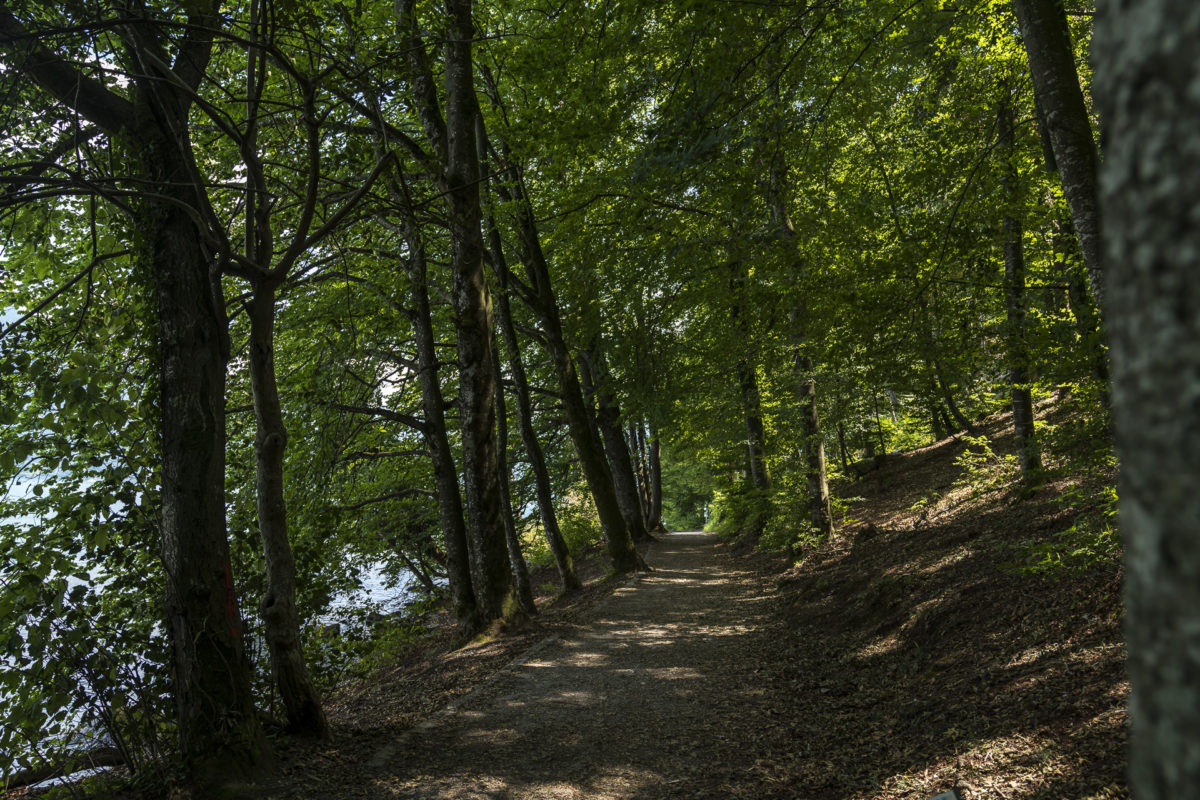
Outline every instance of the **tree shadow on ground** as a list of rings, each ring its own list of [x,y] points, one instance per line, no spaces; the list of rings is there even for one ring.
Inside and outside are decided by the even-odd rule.
[[[866,497],[855,509],[861,521],[838,539],[810,553],[782,584],[791,636],[791,661],[772,676],[792,724],[784,738],[798,744],[799,753],[773,747],[763,758],[788,784],[777,796],[824,798],[924,798],[957,784],[968,798],[1112,798],[1128,796],[1124,774],[1126,684],[1120,623],[1119,576],[1113,568],[1099,568],[1083,574],[1032,575],[1010,566],[1028,544],[1045,541],[1072,523],[1049,489],[1024,498],[1011,488],[951,503],[928,502],[953,490],[963,471],[952,459],[964,446],[948,440],[895,463],[872,485],[847,488]],[[993,434],[1002,432],[1008,415],[992,421]]]

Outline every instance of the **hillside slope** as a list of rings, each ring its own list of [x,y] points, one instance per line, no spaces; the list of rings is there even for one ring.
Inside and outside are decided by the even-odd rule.
[[[888,459],[884,467],[860,481],[835,487],[842,498],[851,495],[842,532],[832,541],[802,553],[802,561],[779,580],[782,624],[788,629],[788,663],[776,668],[772,678],[788,690],[779,714],[788,720],[758,770],[789,788],[778,795],[811,798],[924,798],[957,785],[968,798],[1125,798],[1125,681],[1118,571],[1111,537],[1095,530],[1104,510],[1094,506],[1112,472],[1102,466],[1082,476],[1054,458],[1066,447],[1090,447],[1085,435],[1091,425],[1067,407],[1045,403],[1039,412],[1059,453],[1049,452],[1047,481],[1033,493],[1022,491],[1006,455],[1011,447],[1011,415],[1002,413],[984,421],[975,434],[990,441],[990,453],[958,436]]]

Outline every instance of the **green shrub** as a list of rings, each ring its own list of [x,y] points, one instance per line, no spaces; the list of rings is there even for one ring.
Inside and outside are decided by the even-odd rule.
[[[743,487],[735,487],[731,489],[715,491],[710,508],[710,514],[706,529],[716,533],[724,538],[736,538],[744,536],[760,537],[773,515],[771,498],[768,494],[756,489]]]

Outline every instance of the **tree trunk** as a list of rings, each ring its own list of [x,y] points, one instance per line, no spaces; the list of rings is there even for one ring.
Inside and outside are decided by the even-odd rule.
[[[439,362],[435,344],[427,280],[427,265],[424,249],[415,229],[415,221],[410,219],[408,223],[408,254],[407,269],[412,288],[413,313],[409,316],[413,324],[418,361],[423,413],[425,421],[424,437],[431,456],[446,554],[448,583],[456,618],[466,629],[477,627],[475,598],[471,576],[469,550],[457,469],[449,441],[444,411],[445,405],[439,379]]]
[[[300,626],[296,602],[296,569],[288,534],[283,472],[287,433],[283,422],[274,361],[275,284],[264,279],[255,285],[249,311],[250,321],[249,361],[256,425],[257,512],[266,568],[267,587],[259,606],[275,681],[286,712],[289,732],[321,739],[328,738],[329,730],[319,694],[308,672],[299,633]]]
[[[1037,102],[1042,111],[1089,278],[1091,288],[1099,306],[1103,306],[1105,285],[1097,184],[1097,153],[1090,120],[1080,84],[1066,16],[1061,0],[1012,0],[1028,57]]]
[[[971,423],[959,408],[949,387],[943,379],[940,366],[935,359],[933,362],[935,383],[950,414],[958,430],[971,431]]]
[[[997,110],[1000,156],[1003,160],[1001,181],[1006,194],[1006,212],[1003,220],[1005,269],[1004,287],[1007,316],[1006,335],[1014,430],[1019,463],[1023,479],[1028,482],[1041,465],[1035,434],[1029,374],[1030,355],[1028,350],[1026,324],[1025,271],[1023,244],[1023,223],[1018,215],[1023,214],[1024,206],[1015,159],[1016,154],[1011,107],[1002,101]]]
[[[507,424],[507,410],[501,378],[501,370],[498,350],[492,348],[493,368],[496,378],[496,390],[497,436],[498,442],[497,457],[503,513],[505,539],[508,551],[511,571],[515,581],[518,602],[523,610],[532,616],[537,613],[528,566],[520,547],[511,494],[507,456],[508,429]]]
[[[793,367],[801,409],[801,433],[805,456],[810,521],[819,536],[827,537],[833,534],[832,514],[828,487],[824,440],[818,411],[814,364],[808,349],[807,336],[808,315],[803,298],[798,294],[790,312]],[[784,149],[777,139],[769,168],[767,192],[772,223],[790,269],[789,278],[798,288],[806,268],[788,209],[785,191],[788,181],[788,168]],[[782,109],[782,99],[777,81],[772,86],[777,114]]]
[[[842,471],[844,475],[849,475],[849,464],[847,456],[847,450],[845,438],[844,424],[839,420],[837,427],[840,460],[842,465]]]
[[[611,471],[613,486],[620,509],[631,537],[636,542],[649,540],[639,494],[639,487],[633,470],[630,453],[622,431],[618,407],[609,390],[604,386],[608,378],[602,354],[597,355],[593,352],[584,354],[580,361],[584,392],[596,398],[597,406],[595,420],[601,436]]]
[[[1104,406],[1108,407],[1110,402],[1108,391],[1111,378],[1109,368],[1107,350],[1104,343],[1104,335],[1100,328],[1100,318],[1094,298],[1089,294],[1086,269],[1081,269],[1078,264],[1067,264],[1065,249],[1060,243],[1072,238],[1070,220],[1064,219],[1061,227],[1056,226],[1052,241],[1056,243],[1056,250],[1063,255],[1056,262],[1056,277],[1065,284],[1066,305],[1076,323],[1076,329],[1082,349],[1087,353],[1092,375],[1099,389]]]
[[[1192,177],[1200,172],[1200,95],[1200,65],[1195,56],[1195,43],[1200,37],[1200,7],[1190,0],[1147,0],[1136,3],[1108,3],[1096,22],[1096,88],[1107,133],[1103,182],[1103,212],[1108,228],[1106,262],[1111,268],[1107,314],[1113,376],[1113,414],[1121,469],[1120,518],[1125,544],[1125,630],[1129,654],[1131,742],[1129,779],[1134,798],[1194,797],[1200,782],[1200,542],[1200,422],[1200,281],[1196,281],[1200,234],[1195,217],[1200,191]]]
[[[522,187],[518,167],[510,165],[516,175],[513,194],[500,183],[495,184],[502,200],[515,200],[524,266],[534,296],[526,298],[539,318],[546,347],[560,387],[560,399],[572,441],[594,500],[614,569],[620,573],[642,569],[646,566],[637,552],[621,512],[603,448],[590,424],[578,376],[564,334],[559,310],[530,202]]]
[[[744,354],[737,361],[736,372],[746,431],[747,467],[752,487],[764,491],[770,488],[770,479],[765,460],[765,429],[761,413],[761,401],[757,379],[757,366]],[[730,292],[732,301],[730,315],[733,329],[744,341],[748,341],[750,335],[742,315],[742,298],[746,277],[746,271],[741,261],[735,260],[730,263]]]
[[[484,271],[476,141],[476,119],[478,112],[471,51],[474,34],[471,0],[447,0],[445,6],[449,22],[444,61],[446,94],[446,189],[452,282],[459,369],[459,405],[461,420],[464,482],[472,582],[480,625],[509,617],[518,610],[504,536],[497,459],[491,305]]]
[[[647,517],[649,505],[648,471],[644,438],[641,434],[641,424],[627,423],[622,430],[622,435],[627,443],[631,462],[631,468],[636,488],[636,494],[643,513],[643,521]]]
[[[649,447],[649,473],[651,493],[650,513],[648,522],[648,526],[651,532],[666,532],[662,519],[663,505],[661,455],[660,442],[656,432],[652,426]]]
[[[226,530],[225,499],[225,390],[226,332],[211,264],[190,216],[175,204],[146,201],[139,216],[141,240],[145,242],[156,285],[161,367],[162,528],[163,562],[166,573],[166,617],[173,650],[173,670],[181,750],[188,773],[197,787],[219,787],[233,780],[256,778],[269,753],[252,700],[249,665],[244,651],[242,623],[235,595]],[[159,141],[160,147],[146,148],[147,168],[157,156],[158,185],[169,197],[190,179],[187,174],[165,168],[176,149],[174,140]]]
[[[945,438],[948,434],[949,427],[943,410],[940,403],[935,399],[930,401],[927,407],[930,415],[932,432],[934,438],[934,442],[940,441]]]
[[[562,405],[568,421],[568,428],[592,493],[607,542],[610,557],[617,572],[629,572],[645,567],[634,546],[631,535],[622,515],[609,468],[602,447],[588,421],[587,412],[575,367],[566,349],[561,330],[553,325],[558,320],[556,307],[550,327],[555,332],[548,336],[552,358],[562,392]]]
[[[798,380],[798,391],[801,407],[801,429],[805,452],[810,521],[819,536],[827,537],[833,534],[833,525],[823,438],[817,405],[813,362],[797,347],[794,356],[793,368]]]
[[[272,759],[254,708],[240,614],[234,592],[225,515],[225,371],[228,343],[217,255],[209,250],[212,232],[197,226],[213,216],[193,155],[188,120],[195,91],[210,61],[213,32],[222,28],[217,2],[194,2],[187,7],[187,22],[175,43],[174,83],[156,74],[136,74],[126,94],[117,95],[32,35],[4,4],[0,4],[0,52],[5,62],[43,90],[56,104],[91,122],[134,152],[135,182],[146,194],[135,201],[136,249],[146,275],[152,276],[159,332],[162,559],[166,576],[165,616],[172,653],[173,683],[182,758],[190,780],[201,792],[260,777]],[[166,39],[150,16],[129,27],[124,56],[137,63]]]
[[[636,473],[641,491],[640,497],[643,510],[643,515],[647,520],[647,529],[651,528],[648,519],[653,501],[647,443],[645,426],[640,422],[632,427],[636,444],[636,462],[637,466]]]
[[[770,479],[765,460],[765,429],[761,413],[761,402],[755,369],[744,360],[740,360],[737,367],[739,389],[743,410],[744,422],[747,433],[747,466],[752,486],[757,489],[764,491],[770,489]]]
[[[948,412],[941,402],[934,402],[934,412],[940,423],[944,432],[942,439],[951,432],[954,427]]]
[[[529,386],[512,317],[508,293],[508,269],[498,231],[490,219],[488,229],[492,255],[500,288],[496,296],[496,314],[508,355],[509,367],[513,380],[518,424],[529,464],[534,474],[539,512],[547,542],[555,561],[564,592],[573,592],[582,587],[567,544],[558,525],[549,474],[542,449],[534,428]]]
[[[434,581],[429,569],[421,563],[419,558],[415,558],[411,557],[397,546],[396,552],[405,563],[409,570],[421,585],[424,590],[431,595],[436,593],[438,587]]]
[[[880,416],[877,393],[873,390],[872,394],[874,418],[881,454],[887,454],[887,445],[885,435]]]

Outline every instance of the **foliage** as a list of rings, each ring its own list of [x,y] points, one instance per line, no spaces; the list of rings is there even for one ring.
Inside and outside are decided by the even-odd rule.
[[[769,495],[759,490],[742,485],[728,490],[715,490],[710,508],[710,514],[706,529],[728,538],[748,537],[753,540],[760,537],[775,514]]]
[[[955,481],[954,488],[967,491],[967,499],[974,499],[986,493],[1012,485],[1019,478],[1016,456],[1012,454],[998,454],[993,450],[991,440],[984,436],[964,436],[962,440],[966,446],[963,451],[955,460],[955,464],[963,470]]]
[[[558,518],[562,533],[572,554],[578,554],[588,547],[602,540],[602,533],[593,502],[584,490],[582,484],[577,484],[571,492],[563,499]]]
[[[1081,505],[1085,510],[1079,512],[1070,527],[1057,533],[1048,541],[1032,543],[1022,549],[1023,563],[1018,567],[1019,571],[1029,574],[1042,574],[1060,578],[1098,568],[1112,569],[1118,562],[1122,551],[1117,520],[1117,492],[1110,486],[1100,490],[1101,500],[1098,507],[1094,505],[1096,498],[1084,489],[1077,488],[1064,493],[1055,500],[1058,504],[1074,509]]]
[[[542,315],[529,302],[520,198],[529,201],[559,302],[565,341],[577,351],[603,341],[624,423],[643,426],[662,444],[663,520],[669,529],[708,529],[782,548],[810,543],[801,377],[813,379],[831,474],[879,453],[918,448],[1007,403],[1002,237],[1005,214],[1022,217],[1029,286],[1027,328],[1037,393],[1068,383],[1086,411],[1056,426],[1042,426],[1050,477],[1083,465],[1091,477],[1064,499],[1081,512],[1071,533],[1033,556],[1046,565],[1104,561],[1114,549],[1107,491],[1113,466],[1093,373],[1102,337],[1057,177],[1045,170],[1023,55],[1007,3],[720,5],[690,2],[534,3],[474,3],[478,97],[488,138],[485,211],[515,275],[510,294],[534,402],[532,422],[549,462],[561,528],[574,553],[602,537],[565,430]],[[274,333],[277,385],[287,437],[286,508],[308,654],[327,685],[348,668],[389,658],[420,632],[410,623],[321,638],[319,623],[367,563],[440,581],[447,561],[424,428],[411,281],[405,268],[416,239],[427,251],[440,389],[454,429],[460,375],[449,299],[454,289],[435,128],[419,117],[390,5],[225,3],[190,129],[181,132],[213,240],[206,243],[228,319],[225,493],[234,587],[248,625],[260,707],[277,702],[253,613],[268,583],[259,531],[247,303],[263,268],[280,265]],[[10,723],[0,735],[0,773],[79,724],[105,728],[144,769],[168,747],[172,714],[160,595],[159,335],[154,284],[137,230],[140,183],[130,142],[87,131],[80,118],[26,76],[8,38],[0,46],[6,144],[0,156],[0,477],[9,489],[0,509],[0,656],[21,668],[0,672]],[[143,63],[110,6],[85,0],[61,9],[20,1],[4,8],[71,65],[124,98],[137,91]],[[1015,462],[969,436],[957,491],[974,496],[1013,482]],[[519,448],[512,448],[513,495],[528,560],[551,561],[534,514],[535,480]],[[1021,208],[1012,209],[996,156],[996,106],[1011,103],[1021,120],[1011,160]],[[139,4],[162,41],[150,60],[171,59],[185,31],[175,4]],[[760,422],[770,491],[747,487],[751,421]],[[417,4],[418,28],[438,56],[447,21],[427,4]],[[461,439],[451,429],[450,447],[461,464]],[[1083,50],[1089,21],[1073,21]],[[292,242],[305,225],[323,235]]]

